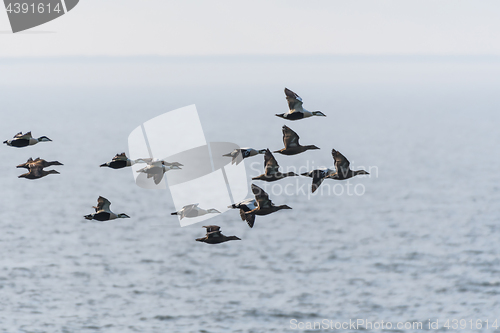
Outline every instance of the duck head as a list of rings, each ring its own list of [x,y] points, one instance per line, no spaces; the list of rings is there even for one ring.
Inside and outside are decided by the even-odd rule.
[[[355,170],[355,175],[369,175],[369,173],[367,171],[363,170],[357,170],[356,172]]]
[[[118,214],[117,217],[118,218],[130,218],[127,214],[121,213],[122,214]]]
[[[260,149],[262,150],[258,150],[258,154],[265,154],[267,150],[268,149]]]
[[[286,119],[284,115],[286,114],[284,113],[280,114],[275,114],[276,116]]]
[[[43,142],[52,141],[52,140],[45,136],[42,136],[37,139],[39,142]]]

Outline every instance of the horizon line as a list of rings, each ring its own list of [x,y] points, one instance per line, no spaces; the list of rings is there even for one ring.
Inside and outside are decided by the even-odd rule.
[[[11,62],[50,62],[54,61],[71,62],[79,61],[102,62],[106,62],[111,60],[123,62],[132,61],[182,61],[205,60],[218,61],[222,60],[253,61],[271,61],[284,60],[305,61],[309,60],[338,61],[356,62],[363,61],[373,61],[377,62],[396,61],[406,62],[411,61],[423,62],[430,61],[489,61],[496,62],[500,61],[500,54],[429,54],[370,54],[354,53],[352,54],[207,54],[203,55],[185,54],[186,55],[178,54],[165,55],[159,54],[113,55],[53,55],[33,56],[29,55],[17,56],[0,56],[0,65],[2,61]]]

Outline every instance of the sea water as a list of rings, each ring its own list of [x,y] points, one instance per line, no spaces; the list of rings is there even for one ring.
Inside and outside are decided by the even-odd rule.
[[[465,320],[468,325],[482,319],[483,329],[467,326],[464,331],[495,331],[494,320],[500,325],[500,265],[498,241],[500,234],[500,176],[498,172],[500,131],[499,61],[490,59],[351,58],[303,57],[147,58],[81,58],[1,60],[0,127],[2,142],[20,131],[31,131],[35,137],[46,135],[54,141],[24,148],[0,147],[0,248],[0,331],[7,332],[298,332],[329,331],[339,324],[363,319],[363,325],[343,331],[360,332],[370,323],[391,322],[394,332],[419,332],[437,321],[442,331],[447,320]],[[267,184],[261,181],[252,181],[266,190],[275,204],[287,204],[294,209],[258,217],[251,230],[234,209],[207,221],[220,226],[223,233],[243,239],[212,246],[194,241],[205,234],[200,224],[180,228],[169,191],[145,190],[136,186],[130,168],[115,170],[98,167],[126,149],[128,134],[146,120],[191,103],[197,106],[207,141],[233,142],[243,147],[283,149],[281,127],[286,124],[299,134],[301,145],[314,144],[321,148],[293,156],[274,155],[283,171],[308,171],[320,166],[333,167],[332,147],[347,157],[354,169],[370,170],[370,176],[356,177],[348,181],[325,180],[315,196],[310,194],[311,178],[293,177]],[[288,111],[283,90],[285,86],[299,94],[308,110],[320,110],[327,115],[293,122],[273,116]],[[26,170],[14,168],[31,157],[59,161],[65,165],[52,167],[61,173],[32,181],[16,177]],[[112,210],[132,217],[103,223],[82,218],[92,212],[98,196],[109,198]],[[263,154],[245,160],[248,179],[263,173]],[[396,330],[397,323],[422,323],[422,328],[406,326]]]

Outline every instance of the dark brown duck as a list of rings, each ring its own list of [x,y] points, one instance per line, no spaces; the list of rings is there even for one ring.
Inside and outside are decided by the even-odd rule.
[[[241,240],[241,239],[235,236],[226,236],[221,233],[220,228],[219,226],[214,225],[210,225],[208,226],[204,226],[202,227],[207,229],[207,232],[204,238],[197,238],[196,241],[203,242],[209,244],[217,244],[233,240]]]
[[[304,146],[300,145],[299,141],[299,137],[296,132],[295,132],[285,125],[282,127],[283,135],[283,140],[285,148],[273,152],[278,153],[286,155],[293,155],[301,153],[307,150],[316,149],[321,149],[314,145],[310,145]]]
[[[299,176],[293,172],[283,173],[279,172],[279,166],[276,160],[272,154],[269,149],[267,149],[264,156],[265,166],[265,170],[264,174],[252,178],[252,180],[261,180],[270,182],[278,180],[286,177],[295,176]]]

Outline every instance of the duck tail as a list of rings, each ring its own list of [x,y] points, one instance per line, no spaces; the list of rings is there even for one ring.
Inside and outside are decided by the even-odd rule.
[[[101,164],[100,167],[104,167],[108,166],[107,163],[103,163],[105,164]]]
[[[90,213],[89,215],[85,215],[84,218],[88,220],[92,220],[93,218],[93,217]]]

